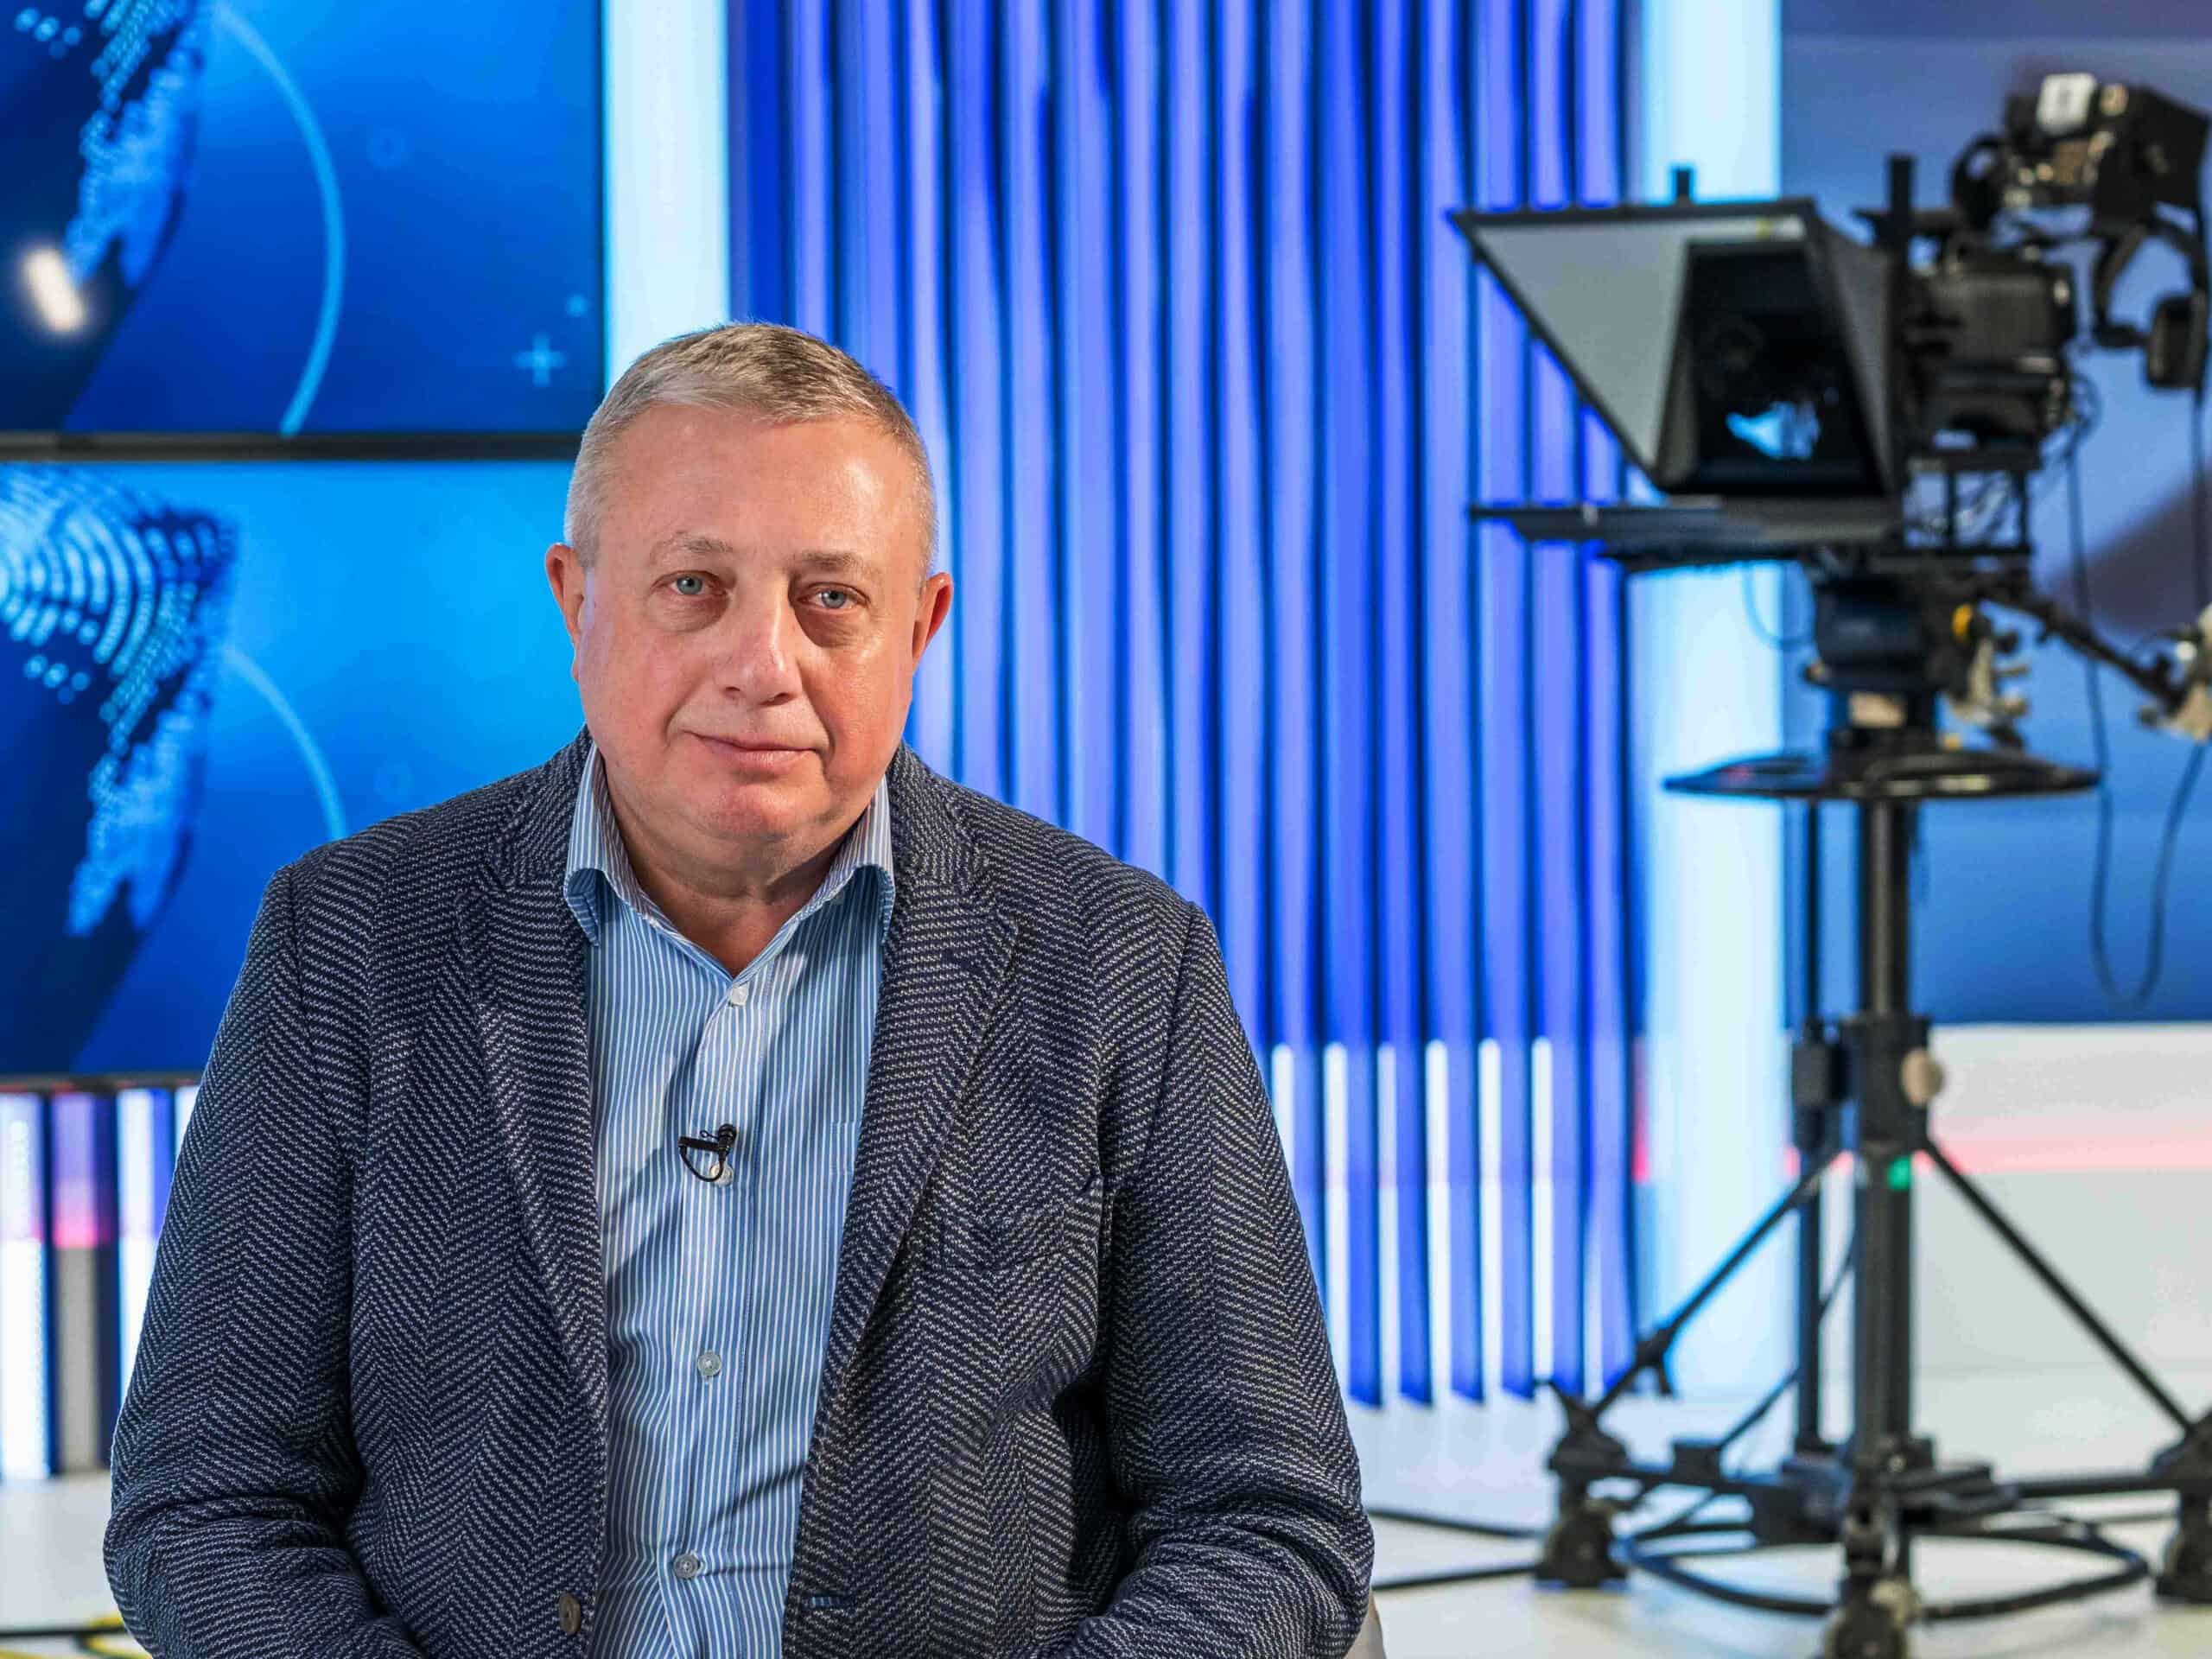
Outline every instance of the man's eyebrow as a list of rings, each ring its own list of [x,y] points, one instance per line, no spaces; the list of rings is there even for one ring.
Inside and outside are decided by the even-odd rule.
[[[826,548],[804,550],[792,556],[791,564],[797,569],[811,574],[855,575],[871,574],[876,569],[876,561],[857,550]],[[721,538],[701,532],[684,532],[671,536],[655,547],[651,556],[656,564],[664,564],[691,557],[733,559],[738,550]]]
[[[875,569],[875,561],[859,551],[833,549],[818,549],[802,551],[792,559],[796,568],[811,572],[849,575],[871,574]]]
[[[735,550],[728,543],[715,537],[698,532],[679,532],[664,539],[654,547],[651,556],[655,563],[667,563],[689,556],[720,557],[727,558],[734,556]]]

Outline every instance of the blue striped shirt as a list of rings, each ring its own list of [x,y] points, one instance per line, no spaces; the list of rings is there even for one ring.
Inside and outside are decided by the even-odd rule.
[[[848,1191],[857,1141],[893,890],[887,793],[881,782],[816,893],[736,977],[677,931],[636,882],[593,747],[572,822],[564,893],[590,944],[589,1010],[610,1361],[609,1493],[593,1652],[601,1659],[776,1656]],[[709,1137],[724,1122],[738,1129],[725,1179],[710,1184],[683,1167],[678,1136]],[[710,1173],[714,1154],[692,1153],[694,1165]]]

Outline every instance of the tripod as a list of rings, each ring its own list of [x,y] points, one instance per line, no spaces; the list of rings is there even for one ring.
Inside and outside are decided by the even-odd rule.
[[[1539,1583],[1586,1590],[1623,1580],[1631,1566],[1701,1593],[1762,1611],[1827,1618],[1823,1659],[1903,1659],[1913,1623],[2000,1616],[2121,1589],[2151,1577],[2163,1599],[2212,1605],[2212,1414],[2193,1418],[1930,1135],[1929,1111],[1944,1080],[1929,1052],[1930,1022],[1911,1011],[1910,857],[1925,804],[2079,792],[2095,777],[2015,752],[1951,748],[1936,733],[1936,695],[1923,688],[1892,695],[1877,727],[1840,726],[1823,754],[1766,756],[1668,782],[1680,793],[1806,804],[1808,1012],[1792,1052],[1792,1112],[1798,1179],[1669,1317],[1639,1342],[1629,1369],[1594,1401],[1560,1394],[1568,1423],[1548,1463],[1558,1483],[1556,1511],[1536,1569]],[[2170,1421],[2180,1437],[2142,1470],[2005,1482],[1986,1464],[1946,1464],[1914,1426],[1914,1177],[1916,1160],[1931,1166]],[[1667,1385],[1669,1356],[1685,1331],[1755,1252],[1796,1217],[1796,1433],[1792,1454],[1771,1471],[1737,1472],[1722,1466],[1726,1442],[1676,1440],[1666,1465],[1639,1464],[1603,1426],[1603,1415],[1647,1375]],[[2009,1597],[1943,1601],[1923,1599],[1913,1577],[1914,1541],[1927,1537],[2038,1544],[2102,1557],[2102,1570]],[[1820,811],[1822,802],[1848,802],[1857,819],[1858,1006],[1833,1022],[1818,1013]],[[1850,1434],[1838,1446],[1822,1433],[1823,1177],[1845,1153],[1853,1158],[1853,1245],[1844,1268],[1853,1286]],[[1658,1548],[1666,1537],[1748,1533],[1747,1550],[1823,1542],[1840,1548],[1843,1574],[1834,1602],[1739,1590],[1684,1563],[1689,1557]],[[2158,1567],[2083,1522],[2056,1520],[2035,1507],[2062,1498],[2151,1492],[2175,1495],[2177,1524]],[[1749,1523],[1681,1523],[1618,1539],[1611,1525],[1621,1504],[1595,1491],[1605,1484],[1634,1485],[1637,1497],[1665,1486],[1745,1499]],[[1862,584],[1854,603],[1905,607],[1910,595]]]

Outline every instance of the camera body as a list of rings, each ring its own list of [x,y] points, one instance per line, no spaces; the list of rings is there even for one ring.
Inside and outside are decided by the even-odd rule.
[[[2195,209],[2207,139],[2206,116],[2148,87],[2099,82],[2092,74],[2076,73],[2046,75],[2037,92],[2008,98],[2004,119],[2002,165],[1958,204],[1987,224],[1992,201],[2014,213],[2077,206],[2088,207],[2094,230],[2120,234],[2165,208]]]
[[[2032,251],[1972,247],[1947,254],[1931,267],[1913,272],[1903,335],[1906,397],[1916,435],[1924,445],[1945,433],[1959,433],[1977,444],[2039,443],[2072,416],[2067,349],[2079,334],[2077,286],[2071,268]]]
[[[2067,73],[2046,76],[2036,92],[2008,99],[2001,130],[1968,143],[1951,171],[1951,210],[1914,226],[1940,244],[1934,264],[1914,270],[1903,340],[1906,399],[1914,440],[1926,447],[1949,433],[1979,444],[2038,443],[2072,419],[2067,351],[2082,334],[2080,282],[2026,215],[2077,213],[2099,248],[2091,281],[2091,338],[2101,347],[2143,351],[2146,381],[2154,387],[2194,389],[2205,373],[2206,307],[2199,181],[2209,124],[2203,114],[2150,89]],[[2151,239],[2177,246],[2190,266],[2191,287],[2160,299],[2143,328],[2113,321],[2109,308],[2120,271]]]

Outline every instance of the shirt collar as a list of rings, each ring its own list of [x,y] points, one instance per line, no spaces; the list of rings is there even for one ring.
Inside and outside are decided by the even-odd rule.
[[[563,889],[568,906],[592,945],[598,945],[606,917],[605,900],[609,893],[638,914],[667,919],[638,884],[613,809],[600,753],[594,742],[588,748],[570,825]],[[887,931],[895,894],[887,778],[879,779],[868,807],[844,838],[820,887],[798,914],[795,922],[836,899],[861,870],[876,870],[876,906],[879,931]]]

